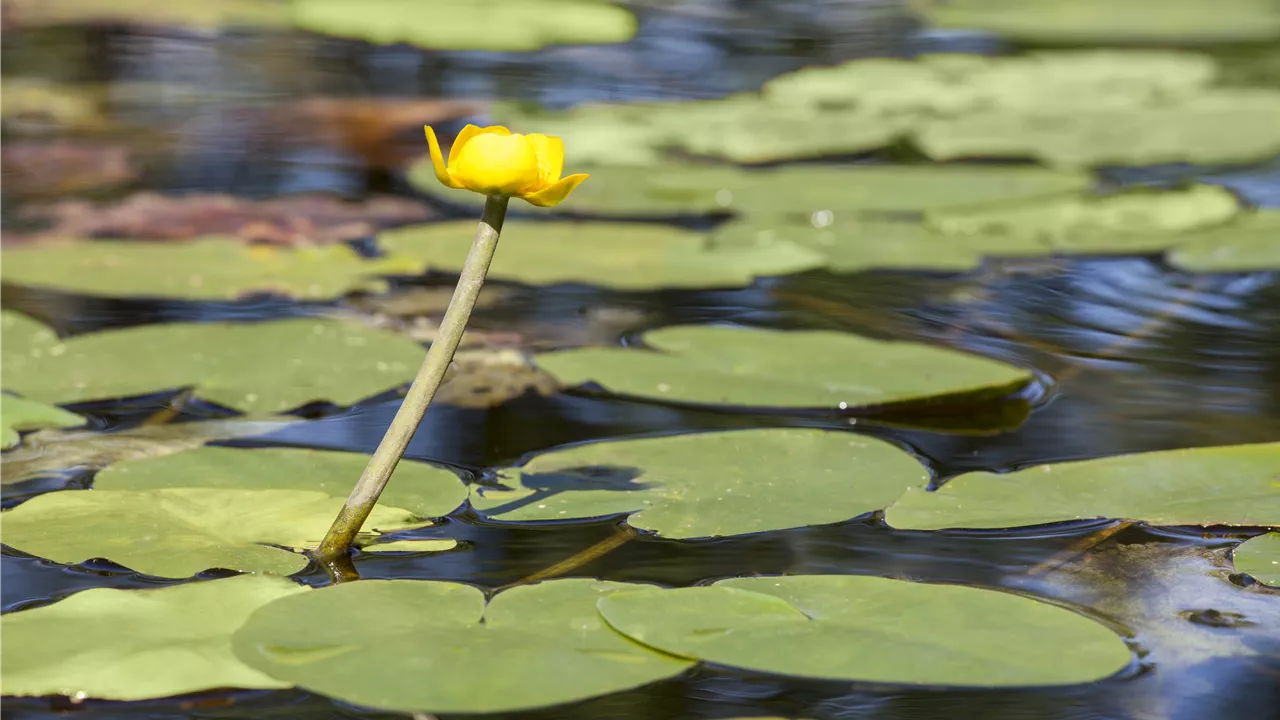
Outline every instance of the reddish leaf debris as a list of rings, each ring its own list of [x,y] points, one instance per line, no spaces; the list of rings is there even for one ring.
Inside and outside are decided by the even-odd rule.
[[[70,141],[14,140],[5,142],[0,153],[0,168],[5,195],[28,196],[78,192],[116,187],[130,182],[139,176],[141,169],[126,146],[121,144],[84,141]]]

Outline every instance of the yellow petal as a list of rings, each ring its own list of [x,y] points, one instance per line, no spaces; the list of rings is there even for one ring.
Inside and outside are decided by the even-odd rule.
[[[448,187],[457,189],[462,187],[462,185],[453,180],[444,162],[437,138],[433,130],[430,126],[424,126],[425,132],[429,146],[430,155],[434,171],[437,178],[442,184]]]
[[[543,207],[551,207],[560,203],[581,183],[588,178],[589,174],[575,174],[564,178],[555,183],[536,192],[520,196],[532,205]]]
[[[533,147],[538,159],[541,188],[555,184],[560,180],[564,162],[564,148],[562,140],[557,137],[551,137],[540,134],[530,134],[525,136]]]
[[[517,195],[530,188],[537,189],[539,185],[539,170],[537,156],[532,145],[521,135],[494,133],[480,133],[471,137],[458,152],[455,165],[450,168],[451,177],[469,190],[488,195]]]
[[[501,135],[510,135],[510,131],[506,127],[498,126],[480,127],[473,124],[468,124],[458,134],[450,150],[448,160],[448,167],[454,167],[458,155],[462,146],[475,135],[487,133]]]

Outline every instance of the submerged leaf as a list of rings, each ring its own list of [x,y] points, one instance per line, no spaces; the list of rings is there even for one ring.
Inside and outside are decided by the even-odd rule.
[[[568,386],[597,382],[610,392],[672,402],[759,407],[844,409],[967,394],[1007,394],[1027,384],[1032,378],[1027,371],[981,357],[917,343],[875,340],[845,333],[826,331],[785,331],[709,326],[674,326],[647,332],[642,339],[649,348],[588,348],[539,354],[533,361]]]
[[[400,712],[493,713],[556,705],[640,686],[681,673],[690,663],[644,649],[608,628],[596,613],[596,600],[638,586],[570,578],[517,587],[497,594],[486,608],[483,594],[472,586],[434,581],[366,580],[327,587],[261,608],[233,637],[233,647],[240,660],[272,676],[349,703]],[[352,613],[352,608],[373,608],[377,611]]]
[[[49,606],[5,614],[0,621],[4,639],[0,692],[7,696],[62,695],[81,699],[141,700],[221,688],[280,689],[290,686],[241,663],[231,651],[230,636],[257,609],[277,599],[306,593],[309,589],[283,578],[261,575],[247,575],[154,589],[130,590],[95,588],[84,590]]]
[[[985,687],[1051,686],[1091,682],[1113,675],[1128,666],[1132,655],[1122,639],[1103,625],[1063,608],[1006,592],[950,585],[927,584],[861,576],[793,576],[730,579],[711,586],[673,589],[648,588],[606,596],[597,605],[610,626],[641,643],[675,655],[761,672],[836,680],[938,686]]]
[[[842,521],[886,507],[910,487],[927,487],[929,473],[913,457],[885,442],[849,433],[802,429],[769,429],[703,433],[688,435],[594,443],[538,455],[522,467],[499,478],[513,490],[473,487],[472,505],[491,518],[510,521],[561,520],[631,513],[629,525],[679,539],[750,533]]]
[[[1159,525],[1229,525],[1262,526],[1280,524],[1280,496],[1274,480],[1280,472],[1280,443],[1272,443],[1151,452],[1081,461],[1045,464],[1003,474],[972,472],[955,477],[937,490],[910,489],[886,511],[886,522],[895,528],[926,530],[949,528],[1010,528],[1097,517],[1140,520]]]
[[[20,441],[19,431],[37,430],[43,428],[64,428],[81,426],[85,421],[84,417],[57,407],[4,394],[0,396],[0,447],[6,450],[16,446]]]
[[[1270,532],[1250,539],[1236,547],[1232,554],[1236,570],[1247,574],[1259,582],[1269,585],[1280,587],[1280,532]]]

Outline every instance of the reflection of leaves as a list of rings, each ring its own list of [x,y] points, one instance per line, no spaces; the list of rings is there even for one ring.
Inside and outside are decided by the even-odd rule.
[[[217,688],[285,688],[289,686],[243,664],[232,654],[228,638],[256,609],[277,599],[309,590],[284,578],[265,575],[247,575],[147,590],[87,589],[50,606],[3,615],[3,693],[7,696],[63,695],[78,699],[89,698],[132,700],[171,696]]]
[[[0,445],[6,450],[19,444],[19,431],[35,430],[43,428],[75,427],[83,424],[86,420],[78,415],[47,404],[26,400],[5,394],[0,396]],[[6,482],[11,482],[7,475],[2,479]]]
[[[647,650],[611,630],[598,616],[595,603],[603,597],[638,586],[573,579],[550,581],[502,591],[485,606],[484,595],[472,586],[432,581],[368,580],[331,586],[297,596],[303,603],[288,597],[257,612],[233,637],[233,650],[242,661],[278,679],[360,706],[405,712],[472,713],[499,712],[561,704],[643,685],[678,674],[690,666],[687,662]],[[352,614],[352,608],[373,608],[377,611]]]
[[[0,170],[3,174],[6,194],[27,195],[63,194],[116,187],[134,180],[141,171],[129,149],[121,144],[59,141],[10,140],[5,142],[0,153]]]

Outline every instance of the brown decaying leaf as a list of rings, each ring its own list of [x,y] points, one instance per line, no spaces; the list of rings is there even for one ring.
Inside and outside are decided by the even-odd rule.
[[[437,213],[424,205],[409,199],[390,196],[375,197],[361,202],[351,202],[326,194],[302,194],[263,200],[244,199],[222,194],[199,194],[176,197],[149,193],[138,193],[112,205],[97,205],[83,200],[67,200],[25,207],[21,213],[23,219],[52,222],[51,226],[34,237],[109,237],[151,239],[183,239],[209,235],[237,235],[247,241],[286,245],[331,243],[365,238],[382,228],[436,219]]]
[[[140,175],[141,169],[126,145],[108,142],[19,140],[5,142],[0,149],[0,170],[6,195],[27,196],[77,192],[115,187],[128,183]]]

